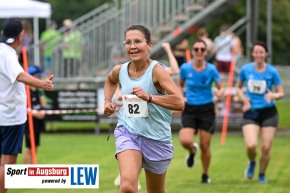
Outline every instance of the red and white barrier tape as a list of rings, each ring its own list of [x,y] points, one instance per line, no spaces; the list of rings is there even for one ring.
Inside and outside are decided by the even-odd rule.
[[[67,110],[32,110],[29,108],[28,107],[27,112],[40,112],[47,115],[52,115],[67,114],[75,114],[82,113],[97,112],[97,109],[83,109]]]

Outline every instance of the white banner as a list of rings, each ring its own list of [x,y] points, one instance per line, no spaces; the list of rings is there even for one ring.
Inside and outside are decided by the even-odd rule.
[[[13,164],[6,164],[5,167],[5,188],[65,188],[63,189],[72,188],[90,188],[99,189],[99,165],[57,165],[37,164],[33,165]]]

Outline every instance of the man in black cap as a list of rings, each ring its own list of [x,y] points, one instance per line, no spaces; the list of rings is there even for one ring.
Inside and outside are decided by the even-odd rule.
[[[9,19],[3,24],[2,28],[2,32],[1,30],[2,35],[0,39],[0,42],[3,42],[7,44],[11,44],[15,42],[16,40],[21,40],[18,42],[22,42],[23,32],[24,34],[23,27],[20,21],[16,19]],[[18,38],[19,36],[19,39]]]
[[[6,20],[2,26],[0,41],[0,80],[1,84],[0,89],[0,141],[1,148],[0,149],[1,162],[0,171],[0,193],[5,193],[8,191],[4,187],[4,168],[5,164],[16,164],[18,153],[22,153],[22,146],[25,123],[27,118],[27,110],[25,84],[37,88],[42,88],[46,90],[52,91],[54,87],[52,83],[53,74],[47,80],[41,80],[34,77],[25,72],[19,63],[16,50],[20,47],[24,31],[20,20],[13,18],[11,18]]]

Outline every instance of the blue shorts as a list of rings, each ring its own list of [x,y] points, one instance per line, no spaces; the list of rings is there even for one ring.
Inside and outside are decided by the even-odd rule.
[[[171,142],[167,143],[154,140],[141,136],[130,133],[124,126],[120,126],[115,129],[114,134],[116,142],[116,155],[121,152],[127,150],[136,150],[141,152],[143,157],[142,164],[142,168],[146,169],[156,174],[163,174],[167,169],[173,157],[173,146]]]
[[[6,126],[0,126],[0,140],[1,142],[0,155],[15,155],[19,153],[22,153],[22,148],[23,138],[25,127],[25,123],[20,125]]]

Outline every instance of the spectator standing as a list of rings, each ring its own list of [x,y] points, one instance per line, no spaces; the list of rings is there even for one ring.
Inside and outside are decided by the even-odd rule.
[[[44,31],[41,35],[41,42],[42,42],[41,46],[43,50],[44,66],[45,71],[49,74],[51,74],[52,64],[52,53],[55,48],[56,43],[61,40],[61,35],[57,30],[57,25],[55,21],[51,21],[48,29]]]
[[[214,47],[215,54],[216,64],[217,69],[222,76],[223,74],[226,78],[228,74],[229,74],[231,61],[232,60],[232,56],[233,40],[231,35],[227,32],[228,26],[226,25],[222,25],[220,28],[220,34],[214,40],[215,49]]]
[[[22,46],[26,47],[27,51],[30,51],[30,47],[33,43],[33,33],[30,22],[26,20],[22,20],[22,23],[24,30],[23,38],[22,42]]]
[[[1,84],[0,91],[0,135],[1,149],[0,184],[0,192],[3,193],[7,192],[4,186],[4,168],[5,164],[16,164],[18,154],[22,152],[22,145],[26,119],[27,119],[27,112],[26,97],[25,84],[38,88],[42,88],[46,90],[53,90],[53,86],[52,82],[53,74],[47,80],[40,80],[26,73],[25,73],[18,60],[17,54],[16,50],[21,46],[24,33],[22,24],[20,20],[14,18],[10,18],[5,21],[2,26],[2,33],[0,39],[0,80]]]
[[[63,69],[64,73],[64,77],[68,77],[70,76],[74,77],[79,75],[80,69],[80,65],[82,57],[83,48],[84,40],[81,33],[72,22],[70,19],[65,19],[63,22],[64,26],[68,29],[64,32],[63,43],[63,53],[64,65]]]
[[[21,48],[22,47],[25,47],[27,51],[28,56],[29,60],[32,56],[31,46],[33,43],[33,33],[30,22],[27,20],[22,20],[21,22],[23,26],[24,32],[21,45],[19,48],[20,50],[19,61],[22,65],[23,63],[22,52]]]
[[[34,134],[34,138],[36,149],[36,153],[40,143],[40,133],[45,129],[45,125],[44,121],[45,115],[41,110],[44,110],[46,106],[45,95],[44,90],[32,87],[30,87],[30,91],[32,110],[33,110],[32,114],[33,118]],[[32,164],[32,158],[30,130],[29,129],[29,125],[28,121],[26,121],[25,130],[25,142],[26,148],[24,153],[23,160],[24,164]],[[28,69],[28,73],[36,78],[40,79],[40,78],[46,74],[40,67],[34,65],[30,65]]]

